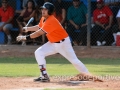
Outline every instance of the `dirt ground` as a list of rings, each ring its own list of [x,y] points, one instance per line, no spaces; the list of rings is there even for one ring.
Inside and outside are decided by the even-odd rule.
[[[47,83],[35,82],[33,82],[33,79],[36,77],[19,77],[15,78],[7,77],[0,77],[0,90],[43,90],[45,88],[50,88],[52,90],[54,89],[55,90],[59,88],[74,88],[71,90],[76,90],[76,88],[81,90],[89,88],[91,90],[93,89],[98,90],[120,90],[120,78],[118,79],[112,80],[114,79],[108,80],[103,81],[105,82],[92,82],[94,81],[86,82],[82,82],[78,84],[74,84],[66,82],[66,80],[62,80],[62,81],[57,79],[51,78],[51,82]],[[112,46],[106,46],[96,47],[94,46],[90,48],[79,46],[75,46],[73,47],[77,56],[81,58],[90,58],[88,57],[97,58],[120,58],[120,47]],[[6,46],[8,45],[1,45],[0,48],[0,57],[29,57],[34,56],[34,51],[40,46],[28,46],[12,45]],[[49,56],[50,57],[61,57],[60,53],[55,55]]]

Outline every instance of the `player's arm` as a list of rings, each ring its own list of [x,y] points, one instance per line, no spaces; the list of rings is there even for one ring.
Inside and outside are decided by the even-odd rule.
[[[38,30],[29,35],[31,39],[32,38],[35,38],[40,36],[46,33],[41,29]]]
[[[38,25],[34,25],[36,26],[27,27],[23,27],[23,29],[25,32],[32,31],[36,31],[40,29]]]
[[[105,28],[106,30],[110,28],[112,25],[113,19],[113,15],[109,16],[109,23],[107,27]]]
[[[22,41],[34,38],[38,37],[46,33],[41,29],[38,30],[29,35],[25,36],[19,36],[15,39],[18,41]]]

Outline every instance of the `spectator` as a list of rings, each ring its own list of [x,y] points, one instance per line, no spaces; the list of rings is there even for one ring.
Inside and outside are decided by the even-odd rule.
[[[112,45],[116,45],[116,36],[117,32],[120,32],[120,10],[119,10],[116,17],[117,21],[117,24],[114,25],[112,29],[114,39],[114,43],[113,41]]]
[[[28,0],[23,0],[22,5],[22,7],[23,9],[27,7],[27,4]],[[36,0],[33,0],[36,8],[37,5]]]
[[[55,8],[55,12],[54,15],[61,24],[62,25],[64,26],[65,22],[66,15],[66,11],[64,7],[63,6],[63,2],[60,0],[56,0],[54,3]]]
[[[110,35],[111,35],[111,30],[113,18],[113,14],[110,8],[109,7],[104,5],[104,1],[102,0],[97,0],[97,8],[94,10],[93,15],[93,20],[95,24],[95,25],[92,29],[92,34],[91,32],[92,40],[92,41],[96,42],[97,46],[105,45],[107,41],[108,40]],[[103,31],[102,36],[101,33],[102,29]]]
[[[73,0],[73,6],[72,6],[68,8],[67,17],[68,22],[69,21],[67,29],[67,31],[69,35],[72,39],[74,45],[79,45],[80,43],[81,42],[84,46],[86,44],[86,40],[87,26],[86,28],[87,24],[87,7],[82,3],[78,0]],[[75,30],[80,30],[80,34],[79,32],[75,32]]]
[[[16,4],[18,4],[18,3],[22,5],[19,5],[19,6],[18,10],[17,8],[15,12],[18,14],[19,14],[23,11],[21,10],[27,7],[27,1],[29,0],[16,0]],[[37,3],[36,0],[33,0],[35,4],[35,7],[37,7]]]
[[[33,0],[28,0],[27,5],[28,6],[24,9],[22,11],[19,17],[16,19],[19,27],[20,31],[19,35],[22,35],[24,33],[22,29],[27,23],[30,18],[35,16],[35,5]],[[26,45],[26,44],[23,40],[22,45]]]
[[[10,29],[13,27],[12,22],[14,15],[14,9],[10,6],[8,4],[8,0],[2,0],[2,7],[0,9],[0,19],[1,17],[0,26],[0,31],[4,31],[7,36],[8,41],[7,44],[11,44],[11,39],[12,41],[10,33]]]

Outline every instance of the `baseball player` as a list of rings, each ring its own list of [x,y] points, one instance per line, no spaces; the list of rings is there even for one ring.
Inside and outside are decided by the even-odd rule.
[[[41,7],[42,11],[42,17],[38,25],[33,26],[29,27],[24,27],[22,28],[26,31],[24,32],[32,31],[36,31],[31,34],[26,36],[19,36],[17,37],[17,41],[27,40],[28,39],[32,38],[32,39],[42,35],[42,34],[46,34],[47,38],[48,38],[48,42],[43,45],[36,50],[35,53],[35,57],[40,69],[41,74],[39,75],[41,76],[36,79],[33,80],[36,81],[46,82],[50,81],[49,76],[46,70],[46,62],[45,58],[46,56],[54,54],[59,53],[65,57],[68,61],[72,63],[75,68],[82,74],[87,75],[91,75],[88,70],[82,62],[77,58],[73,49],[71,45],[71,44],[68,34],[67,35],[66,31],[59,22],[53,15],[54,9],[54,5],[51,3],[47,2]]]

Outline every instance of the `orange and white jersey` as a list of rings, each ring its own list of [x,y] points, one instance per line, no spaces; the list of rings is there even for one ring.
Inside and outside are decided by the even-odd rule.
[[[57,42],[67,37],[68,37],[68,35],[66,31],[59,22],[53,15],[52,15],[48,17],[44,23],[45,18],[43,16],[41,19],[39,24],[38,24],[41,29],[45,32],[46,32],[46,35],[48,39],[51,43]]]

